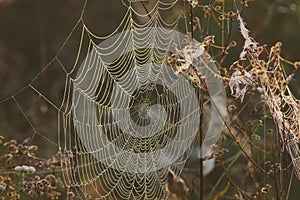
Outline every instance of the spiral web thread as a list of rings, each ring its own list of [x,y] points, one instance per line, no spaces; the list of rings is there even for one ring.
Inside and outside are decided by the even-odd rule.
[[[141,2],[123,2],[128,9],[123,20],[112,36],[100,37],[94,35],[83,23],[83,35],[88,35],[89,39],[88,56],[77,71],[77,78],[71,78],[71,73],[77,69],[67,74],[66,90],[64,94],[63,111],[59,117],[61,119],[60,134],[64,135],[59,143],[63,154],[63,173],[66,184],[84,198],[115,199],[165,199],[168,194],[166,187],[168,170],[172,169],[176,174],[180,172],[192,148],[182,149],[179,144],[185,142],[192,143],[198,127],[194,125],[200,123],[197,114],[200,110],[189,101],[199,102],[194,96],[195,92],[184,79],[180,79],[171,71],[166,69],[165,62],[169,55],[169,50],[177,38],[174,31],[178,29],[178,23],[181,17],[181,12],[172,20],[168,20],[163,16],[183,2],[176,0],[174,1],[158,1],[144,14],[133,5]],[[99,45],[93,40],[102,41],[113,36],[110,42]],[[176,140],[171,149],[163,151],[171,140]],[[187,105],[186,109],[182,109],[182,104]],[[160,29],[148,29],[148,27],[154,27]],[[160,49],[154,48],[159,45]]]
[[[96,129],[113,130],[109,134],[110,141],[125,149],[137,152],[149,152],[149,149],[143,149],[135,144],[147,144],[149,148],[158,149],[172,139],[172,134],[180,123],[187,124],[188,120],[192,118],[194,113],[199,112],[199,107],[188,115],[181,118],[175,116],[177,107],[184,102],[186,96],[194,92],[189,87],[179,90],[177,86],[185,83],[171,74],[162,78],[158,71],[168,56],[166,49],[173,44],[170,33],[177,29],[181,17],[179,12],[173,20],[167,20],[165,17],[168,13],[182,4],[180,0],[169,1],[165,0],[151,1],[152,5],[146,12],[138,13],[142,10],[136,7],[142,0],[121,1],[128,9],[120,25],[110,34],[106,36],[98,36],[93,33],[86,24],[83,19],[85,7],[79,20],[57,54],[45,68],[23,88],[4,100],[0,100],[0,104],[10,101],[14,102],[34,132],[32,139],[38,135],[57,147],[60,151],[65,181],[69,188],[76,191],[83,198],[90,198],[117,199],[165,199],[168,195],[166,188],[168,168],[171,168],[178,176],[189,153],[190,148],[172,165],[145,173],[142,166],[137,173],[132,173],[134,166],[130,173],[125,170],[126,166],[120,166],[123,170],[118,170],[112,165],[107,165],[108,162],[98,160],[100,149],[97,143],[99,136],[92,134]],[[294,164],[295,172],[299,176],[299,117],[299,102],[291,93],[287,86],[282,90],[278,90],[276,82],[272,87],[266,86],[263,91],[279,127],[283,139],[286,143]],[[53,141],[39,131],[23,108],[18,97],[29,90],[33,91],[46,101],[57,111],[59,124],[58,137],[58,142]],[[116,135],[119,130],[116,126],[119,122],[125,122],[122,111],[127,110],[120,106],[123,102],[118,101],[114,102],[115,110],[111,105],[109,98],[116,97],[118,92],[125,96],[127,91],[127,97],[137,101],[131,101],[129,112],[135,122],[150,132],[147,125],[151,120],[160,125],[167,119],[168,123],[164,130],[168,130],[168,132],[156,129],[155,139],[151,135],[139,135],[139,133],[123,134]],[[55,64],[61,67],[66,74],[64,96],[62,104],[58,105],[39,89],[34,84],[40,76]],[[81,28],[82,30],[78,55],[72,70],[68,70],[64,62],[60,59],[60,55],[76,30]],[[109,47],[98,46],[98,42],[105,40],[120,32],[133,30],[134,28],[141,31],[132,32],[131,37],[126,39],[127,44],[125,54],[115,52],[121,39],[116,38],[116,44]],[[97,113],[96,117],[80,121],[80,116],[84,114],[91,117],[91,111],[85,106],[82,111],[78,109],[81,105],[86,105],[96,104]],[[159,43],[161,35],[165,37],[163,41],[169,41],[159,49],[143,48],[143,39],[153,45]],[[157,87],[153,84],[149,84],[149,79],[170,86],[183,93],[177,97],[170,89]],[[150,33],[150,29],[142,33],[143,28],[149,27],[166,28],[171,32],[160,35],[154,31]],[[123,56],[113,62],[109,60],[101,60],[102,56],[109,53]],[[89,53],[89,59],[80,66],[79,56]],[[102,66],[98,72],[88,73],[90,66]],[[144,98],[142,94],[159,97],[140,102]],[[259,62],[252,52],[248,51],[247,55]],[[85,49],[83,43],[87,37],[89,46]],[[281,71],[280,66],[271,66],[271,68]],[[89,134],[83,135],[77,134],[81,130]],[[131,88],[140,88],[142,92],[137,92]],[[146,71],[134,66],[145,66]],[[84,82],[87,78],[91,78],[90,84]],[[90,77],[95,74],[99,75],[98,79]],[[152,106],[153,102],[164,106]],[[242,77],[238,77],[234,80],[240,81]],[[153,62],[159,65],[147,65]],[[143,87],[131,87],[131,84],[137,86]],[[151,161],[157,164],[157,159]],[[281,58],[277,58],[279,64]],[[266,73],[272,70],[266,69]],[[149,78],[150,73],[154,76]],[[145,141],[146,137],[151,138]],[[85,141],[90,141],[86,145]],[[160,118],[155,116],[159,114]],[[162,98],[165,94],[166,98]]]
[[[198,95],[200,90],[184,77],[176,73],[166,62],[170,54],[182,49],[188,44],[188,37],[178,32],[180,20],[184,22],[185,32],[188,32],[188,21],[185,16],[183,1],[179,0],[162,0],[147,2],[147,7],[142,6],[141,1],[120,1],[126,6],[127,10],[119,25],[111,34],[104,36],[98,36],[91,31],[84,21],[85,11],[88,1],[86,0],[80,18],[54,58],[32,79],[30,83],[9,97],[0,101],[0,104],[10,101],[14,102],[34,132],[31,140],[38,135],[58,148],[61,159],[62,171],[66,185],[82,199],[166,199],[168,195],[167,180],[170,171],[178,175],[181,171],[191,151],[200,123],[199,115],[200,111]],[[40,132],[17,98],[29,90],[37,94],[58,112],[58,142],[54,141]],[[35,85],[40,76],[53,66],[58,66],[64,71],[65,79],[64,94],[60,105]],[[81,36],[77,56],[71,69],[67,69],[67,65],[60,57],[77,29],[81,29]],[[196,65],[203,74],[209,76],[215,73],[209,55],[201,55]],[[215,132],[215,127],[220,126],[223,122],[218,116],[216,122],[207,129]],[[207,142],[208,146],[213,145],[217,137],[210,137]],[[196,52],[205,52],[200,44]],[[214,88],[216,93],[223,88]],[[207,75],[206,70],[211,70],[210,75]],[[216,106],[223,103],[215,102]],[[171,18],[168,13],[173,13]],[[219,110],[217,106],[213,110]],[[85,57],[84,62],[80,60]]]

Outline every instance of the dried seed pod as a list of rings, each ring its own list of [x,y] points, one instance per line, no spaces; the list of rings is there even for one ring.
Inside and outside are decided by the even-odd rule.
[[[229,45],[230,47],[234,47],[237,46],[237,42],[235,41],[231,41]]]
[[[297,70],[299,68],[300,64],[299,60],[298,62],[294,62],[294,68]]]
[[[219,20],[223,21],[224,20],[227,18],[223,15],[220,15],[219,18]]]
[[[232,11],[231,11],[226,14],[230,17],[231,17],[231,18],[236,16],[236,13]]]

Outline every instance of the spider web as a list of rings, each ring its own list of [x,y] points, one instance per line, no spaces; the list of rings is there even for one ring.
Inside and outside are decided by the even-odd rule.
[[[195,89],[186,79],[175,74],[173,70],[166,66],[166,61],[169,56],[185,46],[182,42],[186,38],[178,33],[180,21],[184,18],[185,28],[188,24],[184,15],[184,7],[182,1],[175,0],[171,1],[151,1],[147,7],[141,7],[140,1],[121,1],[127,10],[119,25],[111,34],[104,36],[99,36],[91,31],[85,22],[84,17],[87,1],[85,1],[81,16],[55,57],[50,62],[30,83],[13,95],[1,101],[2,104],[12,99],[34,132],[33,139],[37,134],[58,148],[61,156],[62,172],[66,185],[73,190],[82,198],[117,199],[166,199],[169,193],[166,188],[168,175],[170,169],[178,175],[181,171],[191,152],[194,140],[199,127],[199,89]],[[53,141],[39,131],[25,111],[17,97],[25,93],[29,89],[37,94],[56,110],[58,118],[58,131],[57,142]],[[54,65],[62,69],[65,76],[65,84],[62,101],[58,103],[47,95],[35,85],[35,81]],[[82,29],[77,56],[70,70],[60,57],[70,40],[78,29]],[[175,16],[167,17],[172,10],[178,11]],[[211,65],[208,60],[204,65]]]
[[[170,170],[179,175],[191,152],[198,127],[200,107],[192,104],[191,102],[198,104],[202,99],[198,98],[199,89],[194,88],[192,84],[164,64],[168,57],[179,49],[183,49],[187,45],[181,42],[190,39],[181,36],[177,31],[188,33],[190,24],[184,9],[183,1],[177,0],[163,0],[147,2],[147,7],[143,6],[140,0],[120,1],[127,10],[117,28],[109,34],[102,37],[95,33],[85,20],[87,1],[86,0],[80,18],[56,55],[46,67],[23,88],[4,100],[0,100],[0,104],[4,106],[9,101],[15,102],[16,107],[23,116],[34,132],[31,140],[39,136],[58,150],[61,157],[62,167],[57,170],[63,173],[65,183],[71,191],[75,191],[82,198],[117,199],[166,199],[168,195],[167,180]],[[32,92],[48,103],[53,110],[51,115],[58,118],[58,125],[57,138],[53,139],[47,134],[48,130],[40,130],[34,119],[24,105],[26,93],[32,96]],[[64,76],[63,80],[65,84],[62,97],[49,94],[37,82],[46,73],[54,67],[60,68],[61,72],[58,76]],[[64,60],[64,53],[68,50],[67,46],[71,44],[73,36],[79,45],[74,59]],[[207,68],[213,68],[212,62],[200,62],[195,66]],[[299,151],[293,152],[291,148],[294,163],[298,164]],[[205,60],[206,56],[201,54],[200,59]],[[290,148],[295,144],[291,141]],[[214,143],[209,141],[208,146]],[[78,30],[82,35],[77,35]],[[59,93],[57,88],[54,93]],[[206,156],[203,151],[201,155]]]

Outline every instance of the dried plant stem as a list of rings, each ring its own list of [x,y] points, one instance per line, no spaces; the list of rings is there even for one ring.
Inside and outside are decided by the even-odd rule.
[[[152,20],[152,17],[149,12],[143,1],[141,1],[141,3],[147,14],[150,20],[151,18]]]
[[[200,90],[200,121],[199,128],[200,134],[199,138],[201,147],[202,150],[203,137],[203,125],[202,127],[203,121],[203,107],[204,95],[204,91],[202,90]],[[204,200],[204,183],[203,166],[203,156],[202,151],[201,149],[200,152],[200,199],[203,200]]]

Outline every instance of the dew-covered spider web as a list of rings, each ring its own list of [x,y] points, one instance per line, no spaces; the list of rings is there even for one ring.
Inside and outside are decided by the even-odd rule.
[[[224,54],[228,54],[224,34],[231,35],[232,21],[237,13],[230,12],[227,27],[217,16],[225,17],[218,8],[225,1],[216,1],[216,16],[209,6],[202,6],[204,19],[194,18],[191,9],[201,1],[167,0],[119,0],[124,12],[120,14],[121,18],[111,31],[106,31],[106,27],[101,24],[106,18],[89,18],[88,8],[91,1],[85,0],[80,17],[54,58],[25,86],[5,99],[0,99],[0,105],[14,104],[16,111],[10,112],[9,116],[22,118],[33,134],[29,141],[34,143],[37,138],[43,140],[42,145],[51,144],[55,149],[46,156],[57,153],[59,161],[53,172],[61,174],[68,191],[74,194],[81,199],[167,199],[170,193],[182,194],[179,198],[186,198],[186,193],[175,187],[171,188],[169,182],[179,176],[191,155],[197,154],[195,159],[199,163],[199,158],[207,157],[214,168],[213,148],[223,128],[226,110],[225,94],[223,80],[229,81],[233,96],[243,99],[247,88],[240,89],[240,84],[249,85],[248,74],[237,70],[230,79],[225,73],[220,77],[216,64],[222,65],[216,52],[203,44],[213,43],[214,35],[204,38],[202,43],[197,42],[191,33],[194,28],[204,37],[211,31],[222,32],[221,46],[213,45]],[[265,103],[269,108],[280,133],[292,160],[296,174],[299,179],[299,103],[286,86],[282,92],[278,91],[280,84],[276,83],[273,88],[263,87],[260,91],[267,101]],[[266,170],[259,167],[260,162],[255,162],[249,159],[251,153],[245,151],[249,146],[240,146],[244,141],[241,136],[232,134],[231,120],[226,127],[239,148],[248,159],[266,175]],[[241,33],[245,41],[245,47],[252,39],[239,15]],[[256,50],[244,48],[242,52],[251,59],[260,63],[256,56]],[[56,78],[52,88],[43,87],[43,79],[49,75]],[[271,66],[271,61],[265,71],[269,77],[275,76],[272,71],[282,72],[277,65]],[[56,125],[44,115],[35,115],[35,109],[51,118],[57,118]],[[209,28],[210,18],[216,21],[216,30]],[[100,31],[91,25],[89,19],[100,26]],[[261,76],[258,83],[264,83],[265,77]],[[224,172],[215,187],[224,179]],[[277,64],[281,62],[282,57],[277,57]],[[53,132],[53,126],[58,130]],[[195,172],[199,172],[198,165]],[[210,195],[215,192],[214,187]],[[202,92],[206,93],[205,99]]]
[[[222,81],[214,76],[217,72],[216,66],[201,44],[194,41],[187,33],[189,29],[189,21],[186,17],[186,6],[183,0],[162,0],[147,2],[147,6],[141,1],[130,1],[124,0],[119,2],[127,9],[119,24],[111,34],[103,36],[96,35],[85,22],[84,18],[85,14],[86,1],[80,18],[62,47],[48,65],[26,86],[10,97],[1,101],[3,103],[12,100],[17,106],[26,120],[34,131],[34,135],[38,135],[57,147],[61,161],[61,169],[64,181],[68,188],[81,198],[114,199],[166,199],[169,193],[167,186],[168,175],[171,171],[178,175],[181,171],[192,150],[199,130],[201,108],[200,103],[204,100],[200,98],[201,89],[167,65],[167,61],[170,56],[190,47],[189,59],[182,63],[183,71],[186,63],[191,62],[206,80],[211,97],[214,101],[210,115],[213,119],[207,129],[205,140],[205,146],[202,150],[202,156],[210,154],[212,146],[217,140],[223,126],[223,118],[225,103]],[[48,103],[57,113],[58,133],[57,142],[50,139],[39,131],[21,105],[18,97],[30,90]],[[62,93],[61,101],[57,101],[42,91],[35,81],[53,66],[60,68],[64,77],[64,89]],[[69,42],[77,30],[81,30],[78,51],[71,67],[60,58]]]
[[[199,113],[199,89],[195,89],[185,78],[178,76],[166,63],[169,56],[191,43],[190,38],[179,32],[178,25],[183,16],[182,1],[155,1],[152,6],[144,7],[146,12],[141,13],[135,4],[139,2],[123,2],[127,10],[122,22],[113,35],[106,37],[99,37],[91,33],[87,27],[83,26],[83,35],[87,34],[89,38],[88,55],[76,71],[76,77],[67,77],[63,111],[60,116],[61,120],[61,127],[60,134],[64,135],[59,143],[64,153],[64,178],[68,186],[73,188],[83,195],[88,194],[86,187],[92,188],[94,194],[97,198],[112,199],[165,199],[169,193],[166,187],[169,170],[173,171],[177,174],[181,171],[192,149],[194,140],[199,128],[200,117]],[[202,55],[197,62],[203,73],[211,77],[214,66],[208,57]],[[173,9],[180,9],[173,19],[165,17]],[[218,137],[213,135],[208,140],[208,146],[212,145]],[[222,126],[222,120],[219,119],[214,126]],[[204,53],[204,49],[199,46],[200,55]],[[95,42],[95,39],[100,40],[100,44]],[[213,95],[217,92],[212,90]]]

